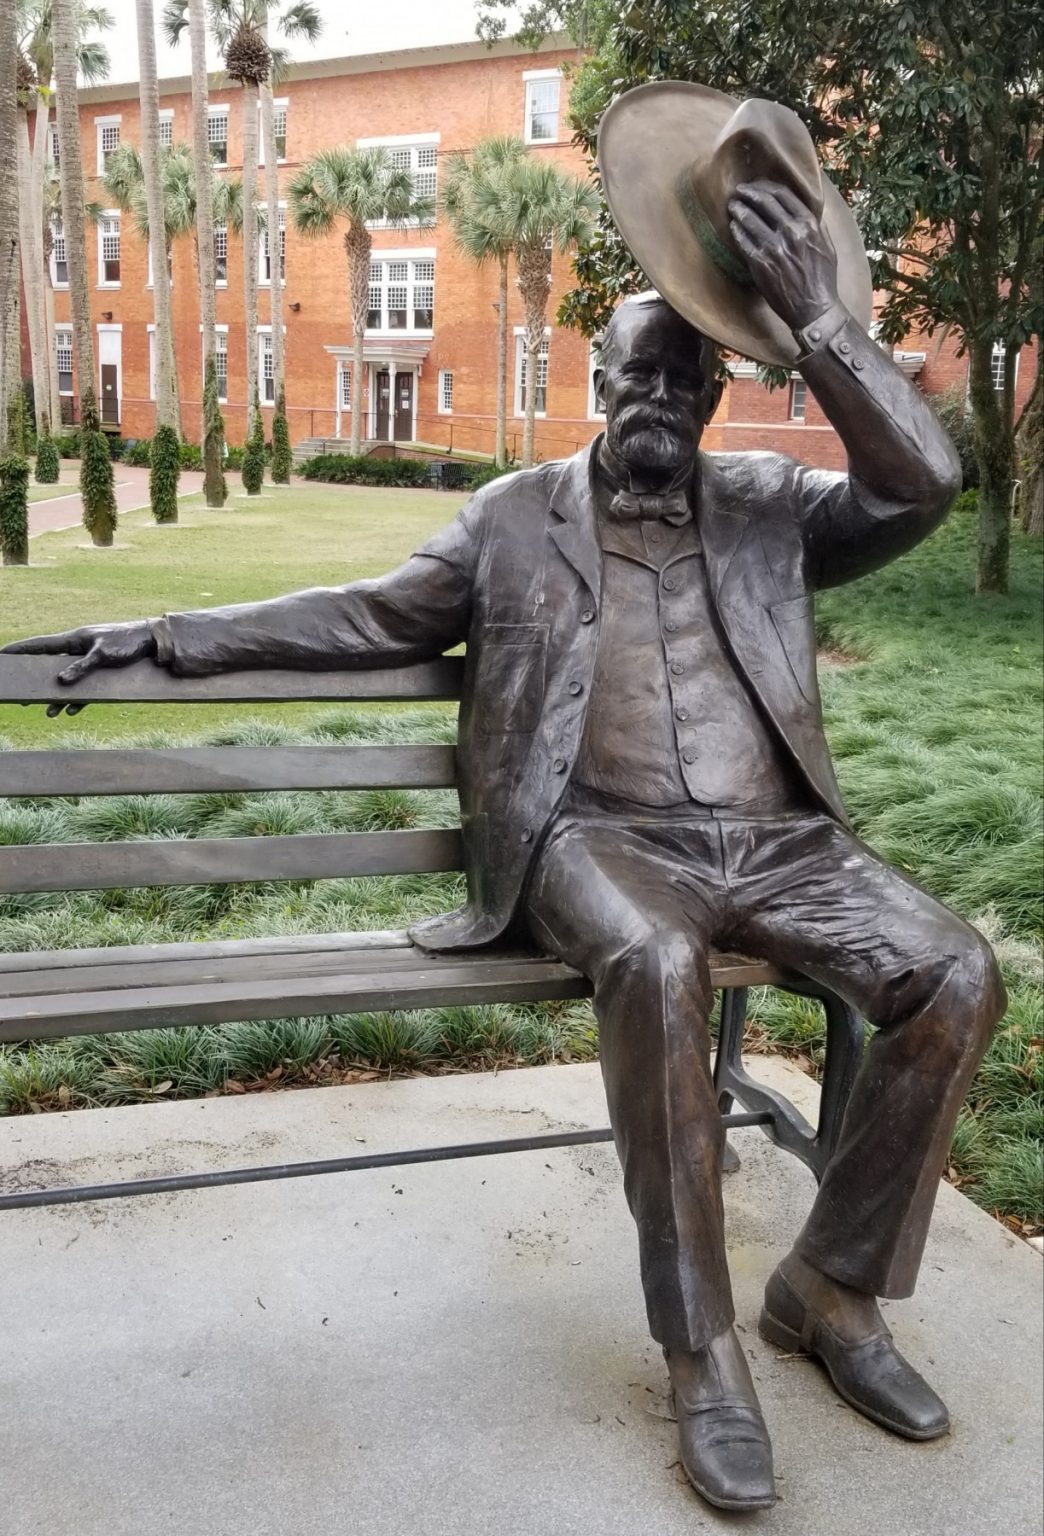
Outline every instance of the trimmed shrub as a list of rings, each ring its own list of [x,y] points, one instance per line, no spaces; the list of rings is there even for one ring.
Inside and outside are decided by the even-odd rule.
[[[179,445],[179,465],[181,469],[202,470],[204,466],[203,451],[199,445],[182,441]]]
[[[149,488],[152,513],[158,524],[172,524],[178,521],[178,482],[180,471],[180,451],[182,447],[175,429],[167,424],[158,428],[151,446]]]
[[[242,482],[248,495],[256,495],[260,493],[264,478],[265,452],[264,427],[257,396],[255,392],[253,407],[253,425],[246,444],[242,468]]]
[[[961,464],[963,490],[978,488],[980,480],[978,461],[975,453],[973,437],[972,420],[964,389],[959,386],[952,386],[941,394],[934,402],[937,415],[955,447]]]
[[[285,396],[281,390],[273,419],[271,471],[273,483],[289,485],[292,466],[292,456],[288,423],[285,411]]]
[[[58,482],[60,475],[60,464],[58,452],[54,440],[48,435],[44,435],[38,443],[35,465],[35,479],[38,484],[53,484]]]
[[[79,428],[72,428],[69,432],[57,435],[53,439],[56,449],[61,459],[77,459],[80,454],[80,433]]]
[[[80,435],[80,488],[83,506],[83,521],[96,547],[112,546],[117,520],[117,513],[111,457],[107,437],[100,429],[93,393],[89,393],[83,401],[83,419]]]
[[[122,462],[130,467],[149,467],[151,460],[151,442],[146,438],[132,440],[125,445]]]
[[[307,479],[328,483],[357,484],[410,487],[431,487],[430,466],[428,462],[403,458],[387,459],[336,454],[315,456],[305,467],[304,474]]]
[[[515,473],[520,466],[516,465],[498,466],[494,464],[488,465],[475,465],[468,481],[470,489],[476,490],[505,475]]]
[[[0,458],[0,555],[5,566],[28,564],[28,504],[27,495],[29,472],[27,460],[17,455],[9,454]]]
[[[12,393],[8,405],[7,437],[10,453],[15,456],[25,458],[29,450],[29,438],[30,434],[29,419],[26,408],[26,400],[23,386],[19,385]]]
[[[223,418],[220,409],[215,360],[211,356],[206,361],[203,397],[203,446],[202,450],[205,504],[208,508],[215,509],[223,507],[227,498],[227,484],[224,473],[226,458],[226,449]]]

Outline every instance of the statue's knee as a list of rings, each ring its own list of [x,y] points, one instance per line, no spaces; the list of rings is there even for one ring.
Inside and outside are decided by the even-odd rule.
[[[682,935],[659,929],[649,923],[637,924],[621,941],[605,964],[603,980],[611,984],[627,980],[638,980],[657,988],[671,980],[694,986],[698,980],[699,967],[693,943]]]
[[[1007,995],[996,959],[989,945],[976,930],[962,926],[954,947],[948,972],[937,992],[929,1012],[945,1035],[949,1049],[960,1059],[979,1058],[987,1047],[994,1031],[1006,1008]]]

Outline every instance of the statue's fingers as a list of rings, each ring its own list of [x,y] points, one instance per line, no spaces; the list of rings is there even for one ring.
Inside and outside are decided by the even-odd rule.
[[[749,183],[741,184],[736,190],[738,196],[749,192],[751,201],[757,206],[768,208],[773,203],[780,205],[792,218],[811,214],[811,210],[792,189],[783,184],[762,178]]]
[[[41,655],[64,654],[79,655],[91,641],[79,629],[58,634],[32,637],[11,642],[0,648],[3,653],[16,654],[34,654]]]
[[[103,662],[103,656],[100,647],[95,645],[83,656],[58,673],[57,681],[64,686],[68,686],[77,682],[85,676],[99,667]]]
[[[775,226],[766,221],[756,210],[735,197],[729,202],[730,226],[734,231],[738,226],[752,243],[754,251],[763,249],[778,238]]]

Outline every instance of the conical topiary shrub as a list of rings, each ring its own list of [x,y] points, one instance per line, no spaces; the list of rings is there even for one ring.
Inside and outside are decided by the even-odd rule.
[[[38,484],[56,484],[60,477],[60,461],[57,448],[48,432],[39,439],[35,463],[35,479]]]
[[[264,475],[264,425],[256,392],[253,404],[253,425],[246,442],[242,470],[242,483],[247,493],[252,496],[260,494]]]
[[[203,430],[204,491],[206,506],[211,509],[218,509],[224,506],[228,493],[224,470],[225,439],[223,418],[220,409],[216,364],[212,356],[206,363],[203,399]]]
[[[289,484],[292,465],[292,455],[287,418],[285,408],[285,397],[281,390],[277,403],[273,419],[272,434],[272,452],[271,473],[273,484]]]
[[[100,427],[93,390],[89,390],[84,396],[80,437],[80,487],[83,510],[83,521],[96,548],[112,547],[117,521],[117,511],[111,458],[108,440]]]
[[[178,508],[177,491],[180,472],[180,447],[177,433],[171,425],[161,425],[156,432],[150,448],[150,475],[149,484],[151,509],[157,524],[172,524],[178,522]]]
[[[28,464],[25,459],[15,454],[0,456],[0,556],[5,566],[28,565],[28,503],[27,494],[29,473]]]

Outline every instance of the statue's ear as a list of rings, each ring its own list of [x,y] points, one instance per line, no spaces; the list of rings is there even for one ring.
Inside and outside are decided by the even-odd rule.
[[[595,368],[592,376],[594,396],[594,413],[603,415],[606,413],[604,388],[605,382],[605,369],[600,366]]]

